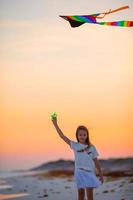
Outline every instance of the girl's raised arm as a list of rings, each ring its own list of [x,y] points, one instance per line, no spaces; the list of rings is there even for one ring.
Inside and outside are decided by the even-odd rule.
[[[70,139],[65,136],[59,127],[57,123],[57,118],[53,119],[52,120],[52,121],[56,130],[61,138],[68,144],[70,145]]]

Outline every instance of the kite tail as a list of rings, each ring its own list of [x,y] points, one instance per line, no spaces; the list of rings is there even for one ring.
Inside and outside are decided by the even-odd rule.
[[[96,22],[96,24],[103,25],[115,26],[128,27],[133,27],[133,21],[116,21],[112,22]]]

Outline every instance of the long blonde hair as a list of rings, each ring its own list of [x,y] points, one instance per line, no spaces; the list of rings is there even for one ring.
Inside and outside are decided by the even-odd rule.
[[[89,130],[87,129],[88,128],[82,125],[81,125],[77,127],[76,134],[76,138],[79,143],[78,134],[79,130],[85,130],[87,134],[87,136],[86,141],[85,141],[89,148],[90,147],[93,145],[90,141],[89,134]]]

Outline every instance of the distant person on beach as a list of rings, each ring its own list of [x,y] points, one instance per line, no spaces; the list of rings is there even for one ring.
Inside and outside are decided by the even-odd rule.
[[[97,157],[99,154],[96,148],[93,144],[91,144],[89,137],[89,133],[88,129],[84,126],[79,126],[76,131],[76,136],[77,142],[71,140],[65,136],[59,127],[57,123],[57,117],[52,119],[51,119],[53,123],[56,130],[61,138],[68,144],[73,151],[75,156],[75,162],[74,177],[78,191],[78,200],[84,200],[85,196],[85,192],[86,190],[87,199],[89,200],[93,200],[93,189],[99,187],[103,182],[104,181],[101,169],[100,164]],[[95,170],[95,166],[97,168],[99,175],[99,179],[97,178]]]

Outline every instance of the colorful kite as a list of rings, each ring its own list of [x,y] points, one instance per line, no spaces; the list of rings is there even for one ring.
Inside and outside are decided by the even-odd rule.
[[[60,17],[66,20],[70,23],[71,27],[76,27],[80,26],[85,23],[90,23],[102,25],[118,26],[125,27],[133,27],[133,21],[122,21],[106,22],[98,22],[97,19],[101,19],[105,17],[107,15],[121,10],[129,8],[129,6],[123,6],[125,7],[121,7],[117,9],[108,11],[109,12],[100,13],[88,15],[80,15],[64,16],[60,15]],[[99,16],[102,15],[104,16]]]

